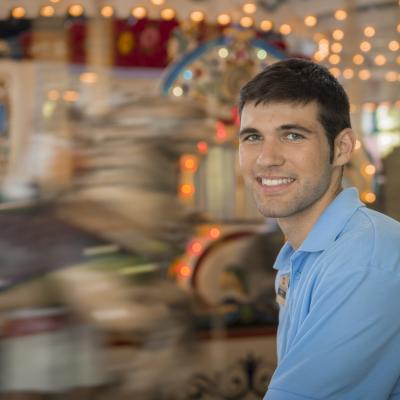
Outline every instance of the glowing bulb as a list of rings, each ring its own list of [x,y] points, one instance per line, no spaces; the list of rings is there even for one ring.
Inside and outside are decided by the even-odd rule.
[[[334,15],[335,19],[340,20],[338,21],[342,21],[346,19],[347,17],[347,12],[345,10],[339,9],[337,10],[336,11]]]
[[[203,250],[203,246],[202,243],[196,240],[189,245],[189,249],[188,249],[192,254],[197,255],[201,254]]]
[[[375,28],[372,27],[372,26],[368,26],[364,28],[364,32],[363,30],[365,36],[369,37],[373,37],[375,34],[376,33]]]
[[[219,57],[224,58],[225,58],[229,56],[229,50],[227,48],[223,47],[218,50],[218,53]]]
[[[252,18],[248,16],[245,16],[241,18],[239,22],[242,27],[248,28],[252,26],[254,22],[253,18]]]
[[[364,52],[366,52],[370,51],[372,46],[371,45],[369,42],[365,41],[364,41],[362,42],[361,42],[360,46],[360,50]]]
[[[305,17],[304,22],[306,26],[311,27],[315,26],[317,23],[317,18],[315,16],[311,15]]]
[[[145,7],[141,6],[137,6],[132,9],[131,14],[134,17],[139,20],[142,19],[144,19],[147,15],[147,10]]]
[[[217,18],[217,22],[221,25],[227,25],[231,23],[231,16],[227,14],[219,14]]]
[[[256,12],[257,8],[256,4],[252,3],[245,3],[242,7],[243,12],[249,14],[254,14]]]
[[[220,229],[216,227],[214,227],[210,229],[208,233],[208,236],[213,239],[216,239],[220,237],[221,233]]]
[[[208,146],[207,142],[203,141],[199,141],[197,144],[197,148],[198,152],[202,154],[206,154],[208,151]]]
[[[330,68],[329,70],[332,75],[337,78],[339,77],[341,72],[339,68],[333,67],[334,68]]]
[[[84,11],[84,9],[82,5],[78,4],[73,4],[75,5],[71,5],[68,10],[69,15],[73,16],[74,17],[78,17],[83,15]]]
[[[225,140],[227,137],[226,127],[224,123],[220,121],[217,121],[216,126],[216,138],[219,140]]]
[[[336,65],[340,63],[341,59],[341,57],[340,56],[336,54],[331,54],[333,55],[330,55],[328,59],[331,64]]]
[[[80,80],[82,83],[91,84],[95,83],[98,79],[98,75],[96,73],[92,72],[85,72],[80,74]]]
[[[192,272],[191,268],[189,266],[185,265],[183,265],[183,266],[179,268],[178,273],[181,276],[185,278],[190,277]]]
[[[190,13],[190,19],[195,22],[200,22],[204,20],[205,19],[205,15],[203,11],[199,11],[197,10]]]
[[[175,18],[176,14],[175,10],[171,8],[166,8],[161,11],[161,15],[162,19],[167,20],[173,20]]]
[[[53,6],[49,5],[47,6],[45,6],[41,7],[40,11],[40,15],[44,17],[50,17],[54,15],[55,14],[55,10]]]
[[[343,47],[341,43],[337,42],[336,42],[331,45],[331,51],[335,53],[340,53],[342,51]]]
[[[400,46],[398,41],[394,40],[393,40],[389,42],[388,46],[389,50],[394,51],[395,51],[399,50]]]
[[[395,82],[397,79],[397,73],[394,71],[388,71],[385,75],[385,79],[390,82]]]
[[[112,6],[105,6],[103,7],[102,7],[100,12],[103,17],[108,18],[113,16],[114,12],[114,10]]]
[[[289,35],[291,33],[292,29],[290,25],[288,24],[282,24],[279,29],[279,32],[284,35]]]
[[[325,38],[321,38],[318,42],[318,46],[321,47],[329,47],[329,40]]]
[[[263,31],[270,31],[272,29],[273,25],[272,21],[268,20],[265,20],[261,21],[260,25],[260,29]]]
[[[182,169],[187,171],[194,172],[197,170],[197,161],[195,157],[189,155],[185,155],[183,156],[182,156],[180,161],[181,167]]]
[[[196,165],[194,160],[190,159],[189,159],[187,160],[186,160],[184,164],[185,168],[185,169],[190,170],[194,170],[196,169]]]
[[[338,41],[343,39],[344,37],[344,32],[340,29],[336,29],[332,32],[332,36],[335,40],[339,40]]]
[[[165,2],[165,0],[151,0],[151,2],[155,5],[163,5]]]
[[[179,97],[183,95],[183,89],[179,86],[175,86],[172,91],[173,95],[177,97]]]
[[[25,17],[26,13],[25,9],[23,7],[19,6],[18,7],[14,7],[11,12],[12,17],[16,19],[20,19]]]
[[[376,171],[376,167],[374,165],[370,164],[369,164],[365,166],[364,170],[365,174],[370,175],[374,175]]]
[[[353,63],[357,65],[359,65],[363,64],[364,60],[364,56],[361,55],[361,54],[357,54],[353,56]]]
[[[366,202],[367,203],[371,203],[375,202],[376,198],[376,195],[372,192],[363,192],[361,196],[362,200]]]
[[[329,42],[327,39],[323,38],[324,39],[320,39],[318,43],[318,51],[320,54],[320,56],[322,59],[328,56],[329,54]]]
[[[343,74],[342,74],[345,79],[349,79],[353,78],[354,74],[354,71],[352,69],[348,68],[344,70],[343,69]]]
[[[185,80],[191,80],[193,77],[193,72],[189,69],[188,69],[184,71],[182,75]]]
[[[365,69],[361,70],[360,70],[358,75],[361,80],[366,80],[370,79],[371,75],[371,72],[369,70]]]
[[[320,62],[325,58],[323,54],[319,51],[318,51],[314,53],[313,57],[315,61]]]
[[[187,183],[180,185],[179,192],[180,190],[180,194],[186,197],[189,197],[193,195],[195,191],[194,185]]]
[[[385,56],[381,54],[378,54],[374,59],[375,64],[379,66],[385,65],[387,60]]]
[[[267,55],[267,52],[265,50],[261,49],[257,51],[257,57],[259,60],[263,60],[266,59]]]

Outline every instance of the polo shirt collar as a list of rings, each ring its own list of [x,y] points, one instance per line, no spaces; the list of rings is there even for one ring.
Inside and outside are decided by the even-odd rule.
[[[301,251],[306,252],[316,252],[325,250],[331,244],[335,241],[337,237],[343,229],[346,223],[358,208],[365,206],[359,199],[358,190],[353,187],[342,190],[337,196],[328,206],[320,216],[302,244],[297,250],[297,252]],[[286,261],[290,258],[295,251],[288,241],[286,242],[279,253],[274,266],[275,269],[282,269],[287,263]]]
[[[294,252],[294,250],[290,244],[289,242],[286,242],[281,249],[277,257],[273,266],[274,269],[278,270],[282,270],[287,269],[289,264],[288,262],[291,256]]]
[[[359,200],[358,189],[351,187],[340,192],[337,197],[333,200],[320,216],[315,224],[298,250],[309,252],[323,251],[324,250],[335,241],[347,222],[357,209],[365,205]]]

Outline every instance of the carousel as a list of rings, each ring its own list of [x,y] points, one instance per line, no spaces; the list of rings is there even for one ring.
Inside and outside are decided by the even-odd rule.
[[[357,187],[364,202],[378,209],[390,204],[390,191],[384,187],[384,160],[399,143],[398,54],[398,5],[387,2],[348,2],[338,10],[327,4],[294,0],[222,1],[218,2],[170,0],[127,1],[5,0],[0,11],[0,196],[1,246],[0,303],[2,337],[0,391],[10,396],[88,398],[193,399],[254,399],[262,397],[274,368],[277,315],[272,264],[284,240],[274,220],[260,217],[239,175],[237,155],[239,118],[236,105],[239,88],[267,65],[289,57],[304,57],[326,64],[350,94],[352,119],[358,139],[352,161],[345,169],[344,185]],[[386,115],[386,132],[379,132],[379,115]],[[369,42],[373,49],[366,51],[357,47]],[[24,362],[24,355],[29,353],[32,362]]]

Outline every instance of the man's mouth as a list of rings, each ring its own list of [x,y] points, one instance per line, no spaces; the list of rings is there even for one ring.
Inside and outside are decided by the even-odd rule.
[[[291,183],[295,181],[295,179],[294,178],[286,177],[278,177],[274,178],[270,177],[257,177],[256,179],[258,183],[262,185],[263,186],[269,187],[273,187],[290,184]]]

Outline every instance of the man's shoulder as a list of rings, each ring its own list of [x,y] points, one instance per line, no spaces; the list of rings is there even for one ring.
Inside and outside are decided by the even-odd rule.
[[[385,269],[391,269],[400,274],[400,223],[392,218],[380,212],[363,207],[360,207],[352,216],[336,239],[334,244],[328,249],[326,255],[330,258],[338,257],[338,261],[341,259],[345,259],[355,265],[366,267],[377,267]]]
[[[358,209],[345,228],[343,232],[346,235],[351,234],[355,241],[363,241],[368,240],[370,245],[374,244],[383,246],[394,245],[400,248],[398,245],[400,240],[400,222],[380,212],[364,207]]]

